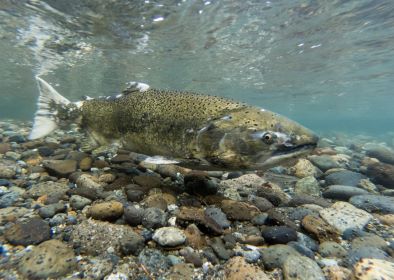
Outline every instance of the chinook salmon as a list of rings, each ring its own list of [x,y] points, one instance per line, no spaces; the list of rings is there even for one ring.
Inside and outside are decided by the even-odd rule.
[[[37,77],[40,95],[30,139],[43,137],[55,129],[71,123],[77,123],[97,145],[107,145],[115,142],[125,149],[152,156],[156,155],[176,159],[196,159],[219,167],[232,168],[259,169],[274,165],[306,153],[316,146],[318,138],[313,132],[297,123],[273,112],[223,98],[184,92],[168,91],[153,89],[142,83],[130,82],[127,89],[121,94],[112,97],[88,98],[83,101],[71,102],[57,92],[54,88],[41,78]]]

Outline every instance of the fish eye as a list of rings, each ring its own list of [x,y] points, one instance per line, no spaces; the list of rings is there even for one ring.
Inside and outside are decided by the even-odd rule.
[[[273,136],[272,134],[267,132],[268,133],[266,133],[262,136],[262,140],[267,144],[272,144],[273,142]]]

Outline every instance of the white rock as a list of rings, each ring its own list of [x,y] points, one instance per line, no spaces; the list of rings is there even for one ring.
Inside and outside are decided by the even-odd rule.
[[[361,229],[372,219],[372,215],[365,211],[357,208],[351,204],[346,202],[335,202],[330,208],[326,208],[320,211],[319,212],[320,216],[328,223],[342,233],[349,229]]]
[[[153,236],[153,240],[157,242],[159,245],[164,246],[171,246],[169,247],[177,246],[182,244],[186,241],[186,237],[183,231],[175,227],[163,227],[156,230]]]

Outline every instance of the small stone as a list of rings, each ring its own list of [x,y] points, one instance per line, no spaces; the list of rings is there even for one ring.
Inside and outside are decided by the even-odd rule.
[[[214,251],[219,258],[223,260],[227,260],[232,256],[231,251],[226,249],[224,244],[221,238],[219,237],[215,237],[213,238],[212,238],[210,243],[209,244],[209,245]]]
[[[320,194],[320,187],[318,182],[313,176],[309,176],[301,179],[296,183],[295,188],[294,190],[297,195],[301,195],[305,194],[313,196],[319,196]]]
[[[367,258],[363,258],[358,262],[354,265],[352,273],[352,279],[359,280],[385,279],[394,279],[394,267],[393,262],[379,259]]]
[[[128,242],[121,243],[120,240],[131,237],[136,238],[136,247],[129,247],[131,253],[131,248],[140,248],[137,246],[140,242],[139,235],[134,232],[130,226],[126,225],[110,224],[112,223],[91,219],[87,219],[74,226],[70,236],[73,246],[77,250],[78,253],[96,256],[104,254],[110,247],[114,254],[119,256],[128,250],[120,245],[131,246]]]
[[[204,172],[192,172],[184,176],[184,183],[186,192],[190,194],[202,195],[203,196],[209,195],[216,194],[218,190],[218,187],[216,183],[207,176],[206,176]]]
[[[131,232],[119,240],[120,249],[124,256],[125,255],[132,255],[136,256],[141,252],[145,245],[145,241],[143,237],[133,232],[132,234]]]
[[[59,213],[55,215],[49,220],[49,225],[52,227],[61,225],[66,223],[68,219],[68,217],[66,213]]]
[[[58,213],[63,212],[67,209],[66,205],[63,203],[56,203],[48,205],[47,205],[40,208],[38,212],[39,216],[44,219],[53,217],[54,215]]]
[[[0,179],[0,186],[10,186],[11,184],[12,183],[8,180],[4,179]]]
[[[44,157],[48,157],[52,155],[54,152],[55,151],[51,148],[47,146],[42,146],[38,148],[38,152],[40,156]]]
[[[335,242],[329,241],[324,241],[326,242],[322,242],[319,246],[319,252],[322,257],[327,258],[341,258],[339,259],[346,257],[347,253],[347,251],[339,244]]]
[[[226,214],[222,212],[223,211],[219,208],[211,207],[207,207],[204,212],[205,218],[206,223],[213,223],[222,229],[226,229],[226,228],[230,227],[231,223],[230,222],[227,218]]]
[[[394,189],[394,165],[377,162],[368,165],[366,171],[367,176],[371,178],[375,183],[384,185],[385,187],[390,189]]]
[[[225,214],[226,214],[229,219],[242,221],[246,220],[250,220],[255,216],[260,213],[259,209],[256,207],[252,205],[245,202],[242,202],[230,200],[223,200],[222,203],[221,208]]]
[[[321,170],[324,171],[334,168],[338,168],[342,166],[341,165],[329,155],[319,155],[321,156],[315,155],[311,155],[313,156],[309,156],[308,159]]]
[[[166,221],[167,217],[164,211],[160,209],[156,208],[148,208],[144,210],[144,211],[142,219],[142,225],[147,228],[150,229],[154,229],[162,227],[166,225]]]
[[[353,196],[349,201],[351,204],[357,207],[365,210],[369,212],[377,212],[387,214],[394,214],[394,197],[385,196],[377,195],[356,195],[358,196]]]
[[[133,177],[133,181],[137,184],[141,186],[145,187],[149,189],[155,188],[159,188],[161,184],[161,181],[159,177],[155,176],[152,176],[141,175]]]
[[[72,195],[69,201],[72,208],[76,210],[81,210],[86,206],[91,204],[92,202],[93,201],[89,199],[78,195]]]
[[[293,248],[302,255],[312,259],[316,258],[315,257],[315,255],[313,251],[299,242],[292,241],[286,244],[290,246]]]
[[[167,276],[166,274],[166,279],[175,280],[192,280],[193,278],[194,269],[192,265],[190,264],[183,263],[179,263],[172,266],[169,274]]]
[[[285,261],[283,265],[283,271],[284,279],[293,280],[291,279],[298,280],[307,280],[311,279],[316,280],[325,280],[324,274],[318,265],[315,261],[307,257],[290,255]]]
[[[249,199],[250,203],[251,203],[258,208],[261,212],[265,212],[274,207],[274,205],[267,199],[263,197],[254,196],[250,196]]]
[[[11,148],[10,144],[6,143],[0,143],[0,154],[4,154],[10,150]]]
[[[97,178],[88,174],[82,174],[76,179],[76,183],[78,187],[78,188],[97,189],[101,188],[102,184],[99,183]]]
[[[327,280],[346,280],[351,279],[351,272],[349,269],[339,266],[325,266],[322,270]]]
[[[291,228],[284,226],[276,226],[274,227],[267,227],[262,230],[262,237],[263,235],[265,241],[269,244],[285,244],[291,241],[296,241],[297,239],[297,234],[295,230]]]
[[[49,181],[46,182],[42,182],[32,186],[32,187],[27,190],[24,196],[36,199],[45,195],[47,195],[49,199],[51,197],[60,199],[60,198],[64,197],[66,193],[69,189],[69,188],[68,184]]]
[[[266,213],[261,213],[257,215],[250,221],[255,225],[260,226],[265,224],[266,223],[268,218],[268,214]]]
[[[353,249],[355,249],[363,247],[367,247],[369,246],[383,250],[387,250],[388,246],[385,240],[379,236],[371,233],[367,233],[361,237],[357,237],[352,240],[351,247]]]
[[[48,171],[51,175],[62,177],[66,177],[77,170],[77,161],[73,160],[44,160],[43,163],[44,166]]]
[[[126,193],[127,199],[132,202],[140,202],[143,198],[145,194],[142,190],[127,190]]]
[[[369,222],[372,217],[372,215],[363,210],[359,209],[355,207],[351,204],[346,202],[337,202],[329,208],[324,209],[319,212],[321,217],[328,223],[342,233],[349,229],[361,229]]]
[[[21,158],[21,154],[11,151],[9,151],[5,153],[5,155],[6,157],[15,161],[19,160]]]
[[[293,255],[297,257],[301,256],[295,249],[290,246],[286,245],[278,244],[277,245],[273,245],[267,248],[263,248],[261,251],[265,270],[266,269],[271,270],[275,268],[282,268],[285,261],[289,256]]]
[[[270,279],[258,266],[247,263],[243,257],[234,257],[229,260],[226,264],[224,268],[224,279],[229,280],[237,280],[241,279],[250,280],[255,279],[266,280]]]
[[[91,157],[84,157],[79,163],[79,167],[82,171],[86,171],[90,170],[91,166],[92,168],[92,163],[93,161]]]
[[[375,214],[375,215],[380,222],[386,225],[393,226],[394,226],[394,214],[379,215]],[[0,218],[1,220],[1,216]]]
[[[339,234],[337,230],[329,224],[320,218],[311,215],[307,215],[302,219],[301,223],[304,229],[308,232],[316,236],[320,242],[329,241],[339,241]]]
[[[368,194],[368,191],[365,190],[358,187],[349,186],[341,185],[330,185],[323,193],[323,197],[331,199],[347,201],[352,197],[356,195]]]
[[[8,222],[15,222],[18,218],[24,216],[27,212],[28,214],[29,210],[25,208],[21,207],[8,207],[4,208],[0,208],[0,225],[3,225],[7,223]]]
[[[274,206],[278,206],[282,204],[285,204],[289,202],[289,198],[287,194],[285,193],[278,187],[280,189],[274,188],[270,188],[275,185],[271,184],[264,184],[263,186],[259,187],[256,191],[256,195],[264,198],[271,202]]]
[[[370,246],[366,246],[368,247],[363,247],[355,249],[351,249],[348,253],[347,257],[345,260],[349,267],[353,266],[354,265],[359,261],[362,259],[379,259],[388,261],[392,261],[392,260],[387,253],[377,248],[372,247]]]
[[[170,259],[168,258],[164,255],[159,250],[155,249],[144,248],[141,252],[138,257],[138,260],[140,264],[144,265],[154,278],[155,279],[169,269],[171,265]]]
[[[90,201],[94,201],[96,200],[100,197],[101,193],[99,190],[85,187],[77,187],[79,188],[72,189],[67,191],[67,194],[73,196],[71,195],[76,195],[92,200]]]
[[[201,232],[195,224],[191,224],[185,229],[184,233],[186,237],[186,244],[195,249],[199,249],[203,248],[206,244],[204,237]]]
[[[331,204],[328,200],[318,197],[311,196],[307,195],[295,195],[287,204],[286,206],[293,207],[295,207],[307,204],[313,204],[318,205],[325,208],[328,207],[330,207],[332,203]]]
[[[126,206],[124,210],[124,218],[127,223],[132,226],[136,226],[141,224],[142,223],[142,219],[144,212],[145,211],[141,208],[137,208],[134,206]]]
[[[90,207],[88,211],[88,216],[89,216],[95,219],[102,220],[113,220],[119,218],[123,213],[123,207],[122,203],[115,201],[111,201],[109,202],[105,202],[96,204]]]
[[[21,245],[25,246],[38,244],[46,240],[50,239],[50,228],[46,222],[39,218],[32,218],[29,220],[17,223],[12,226],[5,231],[4,236],[8,241],[10,243],[14,245]]]
[[[35,247],[29,252],[24,255],[20,261],[18,268],[22,275],[28,279],[53,278],[61,277],[73,271],[77,266],[76,258],[72,249],[61,241],[57,240],[48,240]]]
[[[0,178],[3,179],[12,179],[16,174],[15,169],[11,167],[4,165],[0,163]]]
[[[367,156],[371,157],[376,158],[380,161],[390,164],[394,164],[394,151],[391,149],[382,145],[375,144],[371,143],[368,143],[362,147],[365,151]]]
[[[309,176],[318,177],[322,172],[313,165],[309,160],[301,158],[298,161],[292,168],[294,171],[294,175],[300,178],[308,177]]]
[[[366,178],[363,174],[351,171],[345,170],[346,171],[341,171],[332,173],[328,175],[325,177],[326,185],[339,185],[356,186],[361,182],[359,181]]]
[[[156,230],[152,238],[160,245],[166,247],[174,247],[182,244],[186,241],[186,237],[182,230],[179,229],[175,227],[163,227]]]
[[[4,208],[12,206],[17,202],[20,196],[17,192],[16,192],[11,191],[6,193],[0,197],[0,208]]]

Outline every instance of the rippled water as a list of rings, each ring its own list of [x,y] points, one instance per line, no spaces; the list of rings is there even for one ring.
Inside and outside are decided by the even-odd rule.
[[[320,132],[333,131],[363,132],[376,135],[394,130],[394,1],[347,1],[343,0],[321,1],[186,1],[67,0],[19,0],[1,0],[0,5],[0,118],[32,119],[37,92],[34,76],[39,75],[56,86],[61,93],[74,101],[83,95],[96,96],[116,93],[130,80],[143,81],[157,88],[181,89],[230,97],[282,113]]]

